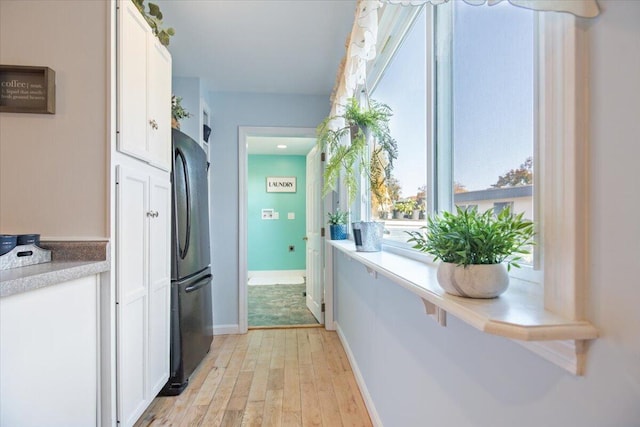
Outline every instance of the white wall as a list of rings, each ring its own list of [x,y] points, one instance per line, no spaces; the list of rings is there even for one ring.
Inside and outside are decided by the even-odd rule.
[[[601,337],[589,345],[585,377],[576,377],[508,340],[481,333],[449,315],[447,328],[442,328],[425,315],[421,300],[384,278],[372,279],[360,263],[347,261],[341,254],[336,256],[336,318],[356,358],[383,424],[389,426],[535,426],[627,427],[640,425],[640,289],[634,268],[640,257],[640,193],[636,187],[640,128],[640,1],[600,0],[602,16],[585,24],[592,44],[591,75],[590,207],[586,214],[590,219],[590,281],[588,317],[600,329]]]
[[[328,96],[280,95],[210,92],[209,97],[212,123],[210,185],[212,255],[214,324],[218,327],[238,324],[238,188],[238,126],[305,127],[316,127],[329,112]]]
[[[31,1],[0,1],[0,64],[48,66],[56,72],[56,115],[40,114],[0,113],[0,232],[5,233],[39,233],[48,238],[108,238],[108,202],[107,198],[108,154],[108,43],[109,3],[100,1],[35,0]]]

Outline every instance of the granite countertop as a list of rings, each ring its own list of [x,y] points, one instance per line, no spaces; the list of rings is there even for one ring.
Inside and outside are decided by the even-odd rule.
[[[42,242],[40,247],[52,250],[52,262],[10,269],[0,271],[0,298],[68,281],[87,276],[101,273],[110,270],[110,264],[108,248],[108,242]]]

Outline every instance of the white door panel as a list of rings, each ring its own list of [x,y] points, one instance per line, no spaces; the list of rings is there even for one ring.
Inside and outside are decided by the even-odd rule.
[[[321,180],[320,182],[321,171],[320,154],[318,149],[314,147],[307,156],[306,171],[306,180],[307,184],[306,193],[306,235],[307,239],[306,256],[306,278],[307,306],[316,318],[320,324],[324,323],[324,314],[322,310],[322,306],[324,301],[324,287],[322,276],[321,230],[323,220],[321,198]]]
[[[144,159],[147,154],[147,74],[147,41],[151,31],[143,17],[132,2],[120,2],[120,10],[118,52],[118,129],[119,133],[118,142],[118,150],[127,154]]]
[[[152,35],[149,44],[148,66],[149,64],[147,97],[148,101],[148,121],[156,125],[148,128],[148,146],[150,163],[167,171],[171,170],[171,69],[172,59],[167,49],[158,42]]]
[[[116,192],[117,270],[116,296],[117,300],[117,363],[116,370],[118,419],[123,427],[133,425],[138,418],[168,380],[169,365],[170,303],[171,186],[168,176],[161,178],[148,174],[149,167],[134,169],[118,165],[116,170],[118,183]]]
[[[148,276],[146,267],[147,239],[147,214],[149,210],[149,176],[135,170],[117,166],[118,181],[117,192],[117,280],[116,287],[117,309],[117,343],[118,351],[117,362],[118,418],[124,426],[132,425],[147,406],[147,344]]]
[[[169,376],[169,345],[170,323],[170,248],[171,240],[169,231],[171,227],[170,223],[171,191],[170,182],[157,179],[152,177],[150,181],[150,199],[149,236],[150,240],[149,249],[149,281],[150,285],[149,298],[149,379],[150,395],[155,396],[165,384]]]

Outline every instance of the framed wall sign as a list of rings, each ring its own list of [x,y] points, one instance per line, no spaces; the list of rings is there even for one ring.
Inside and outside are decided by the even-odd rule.
[[[0,112],[31,113],[36,113],[55,114],[55,71],[48,67],[26,66],[0,65]]]
[[[266,192],[283,193],[296,193],[296,177],[266,177]]]

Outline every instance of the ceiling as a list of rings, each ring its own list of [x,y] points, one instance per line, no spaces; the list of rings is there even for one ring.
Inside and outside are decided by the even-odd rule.
[[[169,48],[173,59],[173,74],[182,77],[199,77],[209,91],[323,95],[329,96],[333,87],[337,70],[341,59],[345,52],[345,41],[353,23],[356,0],[156,0],[164,16],[164,25],[175,29],[176,34],[171,39]]]
[[[271,155],[306,155],[316,145],[316,138],[292,137],[264,137],[250,136],[247,137],[248,151],[249,154]],[[286,148],[278,148],[277,145],[286,145]]]

